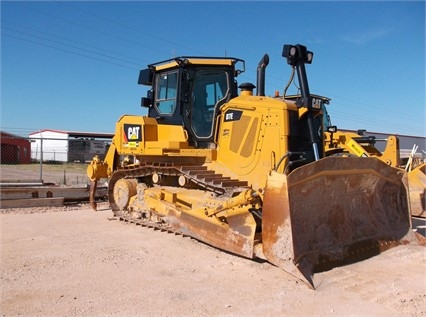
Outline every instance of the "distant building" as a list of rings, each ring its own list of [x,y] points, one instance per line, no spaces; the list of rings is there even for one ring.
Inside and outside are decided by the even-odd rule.
[[[25,138],[8,133],[0,131],[1,150],[0,163],[3,164],[31,164],[31,149],[30,142]]]
[[[102,133],[67,131],[52,130],[43,130],[29,134],[31,141],[31,156],[32,160],[40,161],[41,160],[49,162],[79,162],[83,163],[91,160],[94,155],[98,155],[103,159],[106,153],[107,148],[114,134]]]

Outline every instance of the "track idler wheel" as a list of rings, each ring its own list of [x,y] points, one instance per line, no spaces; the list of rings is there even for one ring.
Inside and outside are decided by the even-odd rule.
[[[119,209],[120,210],[124,210],[128,207],[131,197],[137,194],[137,181],[133,179],[120,179],[114,184],[113,193],[113,198],[116,205]]]

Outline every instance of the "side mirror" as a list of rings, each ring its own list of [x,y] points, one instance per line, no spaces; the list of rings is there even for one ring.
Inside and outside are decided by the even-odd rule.
[[[337,131],[337,126],[330,126],[328,127],[327,128],[327,132],[332,133],[338,132]]]
[[[144,97],[142,97],[141,100],[141,107],[149,108],[151,106],[152,102],[152,100],[148,98]]]
[[[153,102],[153,94],[152,90],[148,90],[147,93],[147,97],[142,97],[141,100],[141,107],[143,107],[147,108],[151,107],[151,106]]]

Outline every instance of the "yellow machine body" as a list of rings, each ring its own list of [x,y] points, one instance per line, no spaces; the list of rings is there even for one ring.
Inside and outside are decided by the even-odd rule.
[[[426,202],[426,163],[424,163],[411,170],[407,173],[408,177],[409,191],[410,196],[411,212],[412,216],[426,218],[426,206],[425,208]]]
[[[249,258],[259,257],[265,259],[315,287],[313,276],[315,272],[374,255],[394,245],[416,241],[411,229],[406,173],[373,158],[324,157],[324,140],[313,132],[322,124],[322,108],[309,93],[303,66],[313,58],[304,46],[284,46],[283,55],[297,71],[306,100],[302,102],[268,97],[261,93],[253,96],[251,84],[240,85],[241,94],[237,94],[234,76],[238,73],[234,63],[242,60],[227,58],[180,58],[148,66],[149,71],[140,74],[139,83],[153,86],[154,94],[141,102],[150,109],[148,116],[124,115],[117,121],[114,139],[103,161],[96,156],[86,170],[92,182],[92,194],[99,178],[109,178],[108,195],[110,205],[115,215],[126,220],[190,236],[223,250]],[[266,54],[258,67],[258,90],[262,88],[262,71],[267,63]],[[203,104],[205,112],[200,118],[196,113],[199,103]],[[91,194],[92,207],[96,210],[96,204]],[[198,84],[207,90],[201,94]],[[163,95],[163,87],[169,88]],[[300,111],[305,106],[309,111]],[[173,77],[178,84],[172,84]]]

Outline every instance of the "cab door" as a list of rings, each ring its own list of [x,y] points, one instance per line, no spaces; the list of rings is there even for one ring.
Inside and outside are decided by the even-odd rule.
[[[192,137],[196,147],[208,147],[210,148],[214,146],[214,138],[216,122],[216,118],[220,107],[229,99],[230,93],[230,79],[229,72],[225,69],[206,68],[208,69],[199,69],[195,71],[189,94],[189,102],[185,111],[184,121],[189,133]]]

